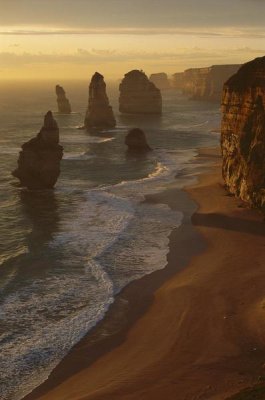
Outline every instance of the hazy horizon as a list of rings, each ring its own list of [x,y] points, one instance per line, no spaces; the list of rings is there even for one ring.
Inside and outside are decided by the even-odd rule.
[[[36,1],[28,0],[0,0],[1,9],[0,22],[0,80],[7,80],[76,80],[86,80],[98,69],[107,79],[118,80],[130,69],[142,69],[148,74],[164,71],[170,75],[188,68],[209,66],[215,64],[228,64],[243,63],[265,54],[263,19],[265,8],[264,0],[236,0],[232,2],[225,0],[221,3],[216,0],[187,1],[167,0],[162,3],[156,0],[137,0],[133,2],[126,0],[101,0],[95,1],[75,0]]]

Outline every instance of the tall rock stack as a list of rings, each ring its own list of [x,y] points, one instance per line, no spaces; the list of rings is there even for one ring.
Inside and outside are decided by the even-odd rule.
[[[60,85],[56,85],[56,91],[58,108],[58,112],[64,114],[70,114],[71,112],[71,106],[69,101],[66,97],[65,90]]]
[[[111,128],[116,126],[116,121],[113,112],[112,108],[109,103],[109,100],[106,93],[106,84],[102,75],[97,72],[93,76],[89,88],[89,100],[88,107],[85,119],[84,124],[86,128],[98,127],[99,128]]]
[[[150,75],[150,81],[154,83],[155,86],[161,90],[165,90],[170,88],[170,85],[169,80],[167,74],[162,72],[163,73],[155,73]]]
[[[222,105],[223,118],[222,119],[222,131],[221,142],[223,161],[223,176],[227,187],[230,192],[255,207],[261,208],[265,213],[265,113],[264,109],[265,105],[265,56],[254,60],[246,64],[232,77],[228,80],[224,86]]]
[[[121,113],[136,114],[162,114],[162,99],[160,90],[151,82],[143,71],[133,70],[126,74],[123,80],[120,85],[119,109]]]
[[[45,116],[44,120],[44,124],[37,136],[22,145],[22,150],[19,155],[17,170],[13,171],[13,176],[19,179],[22,186],[24,186],[30,189],[49,189],[53,188],[60,174],[60,164],[63,154],[63,147],[59,143],[59,129],[57,124],[53,117],[53,116],[50,110]]]

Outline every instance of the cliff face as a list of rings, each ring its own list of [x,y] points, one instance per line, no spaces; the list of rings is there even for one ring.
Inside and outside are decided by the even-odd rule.
[[[224,86],[222,105],[222,110],[223,114],[221,144],[223,160],[223,176],[227,187],[229,191],[255,207],[260,207],[265,213],[265,113],[264,109],[265,105],[265,56],[250,62],[246,64],[232,77],[228,80]]]
[[[156,73],[150,75],[150,80],[155,86],[161,90],[169,89],[170,87],[170,85],[167,74],[165,73]]]
[[[102,75],[97,72],[93,75],[89,88],[89,98],[88,107],[84,123],[86,128],[97,127],[107,128],[111,128],[116,126],[116,121],[113,112],[112,108],[109,103],[109,100],[106,93],[106,84]]]
[[[59,113],[66,114],[70,114],[71,112],[71,106],[69,101],[66,97],[66,95],[64,89],[60,85],[56,85],[56,89],[55,87],[57,97],[58,111]]]
[[[160,90],[150,81],[144,72],[137,70],[133,70],[126,74],[123,80],[120,85],[119,109],[121,113],[138,114],[162,114],[162,99]]]
[[[172,87],[176,89],[183,90],[184,84],[184,72],[180,72],[172,75],[172,78],[171,83]]]
[[[59,145],[59,130],[56,122],[53,118],[53,114],[49,111],[45,116],[44,120],[44,124],[37,136],[22,145],[22,150],[19,155],[18,163],[18,167],[12,174],[20,180],[21,185],[29,188],[30,189],[48,189],[53,188],[60,174],[60,164],[63,154],[63,147]]]
[[[215,65],[210,67],[204,68],[195,68],[189,69],[181,73],[174,74],[173,77],[174,87],[182,90],[183,94],[188,95],[191,99],[195,100],[214,101],[214,102],[221,101],[222,91],[223,85],[231,76],[237,72],[241,65]]]
[[[186,71],[185,76],[186,79],[183,91],[184,93],[189,94],[191,99],[196,100],[211,100],[210,86],[210,82],[211,68],[199,68],[197,69],[193,69]],[[221,90],[220,92],[220,99],[221,97]]]

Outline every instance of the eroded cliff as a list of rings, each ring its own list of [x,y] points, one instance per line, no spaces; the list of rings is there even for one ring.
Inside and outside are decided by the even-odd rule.
[[[224,84],[231,76],[237,72],[241,65],[234,64],[236,65],[214,65],[210,67],[202,68],[193,68],[185,70],[183,73],[178,73],[173,75],[173,83],[174,87],[182,90],[183,94],[187,95],[193,100],[198,100],[211,101],[216,102],[221,101],[222,93],[222,89]]]
[[[222,127],[221,144],[223,160],[223,176],[227,187],[230,192],[255,207],[260,207],[265,213],[265,113],[264,109],[265,105],[265,56],[254,60],[242,66],[240,70],[225,83],[223,92],[222,107],[223,116],[222,121]]]

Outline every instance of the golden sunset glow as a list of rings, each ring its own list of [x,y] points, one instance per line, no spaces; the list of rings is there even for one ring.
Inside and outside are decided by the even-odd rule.
[[[199,10],[194,10],[189,3],[195,4],[194,0],[189,0],[186,5],[168,0],[162,6],[159,2],[146,0],[140,3],[143,14],[139,15],[137,6],[124,1],[108,1],[102,0],[97,3],[79,0],[75,2],[56,0],[51,10],[43,0],[37,4],[28,0],[8,2],[16,6],[16,15],[10,14],[11,6],[4,1],[0,1],[3,6],[3,14],[0,18],[0,79],[79,79],[85,79],[96,70],[100,70],[109,79],[119,79],[126,71],[136,68],[144,69],[148,73],[164,71],[170,74],[192,67],[226,63],[242,63],[265,53],[263,25],[261,23],[260,11],[265,10],[265,4],[256,0],[255,18],[246,23],[246,13],[254,13],[250,1],[244,0],[244,10],[231,6],[229,12],[235,14],[234,25],[228,24],[225,7],[221,7],[217,1],[202,0]],[[63,14],[60,7],[64,3]],[[237,5],[243,2],[236,0]]]

